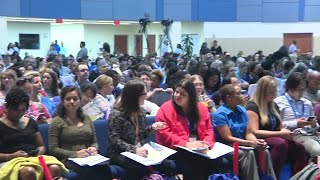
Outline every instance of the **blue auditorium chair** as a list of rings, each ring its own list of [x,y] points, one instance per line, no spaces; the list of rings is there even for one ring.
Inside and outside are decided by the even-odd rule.
[[[98,151],[100,155],[106,156],[107,148],[107,138],[108,134],[107,127],[108,129],[107,122],[108,121],[102,120],[96,120],[98,121],[94,121],[94,126],[96,133],[98,145],[99,147]],[[40,132],[43,139],[44,144],[46,148],[46,154],[49,154],[48,137],[48,133],[49,125],[47,124],[41,124],[37,127],[39,127],[39,132]],[[111,172],[113,177],[123,179],[126,173],[125,169],[119,166],[114,165],[110,165]],[[75,180],[77,179],[79,175],[75,172],[71,171],[63,176],[65,178],[69,180]]]

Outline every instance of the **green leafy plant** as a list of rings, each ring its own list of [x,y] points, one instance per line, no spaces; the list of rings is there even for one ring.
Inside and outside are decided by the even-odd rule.
[[[191,36],[187,35],[182,35],[182,48],[184,52],[187,57],[191,58],[193,53],[193,45],[194,47],[193,38]]]

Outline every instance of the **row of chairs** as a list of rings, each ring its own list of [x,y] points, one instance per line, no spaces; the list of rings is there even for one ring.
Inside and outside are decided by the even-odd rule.
[[[97,120],[93,122],[96,133],[98,145],[99,145],[98,150],[99,154],[106,156],[107,152],[107,147],[108,127],[107,123],[108,124],[106,120]],[[48,141],[48,134],[49,124],[40,124],[39,126],[39,130],[42,136],[46,149],[47,149],[46,154],[50,154],[49,150]],[[113,178],[125,179],[124,178],[126,175],[126,170],[123,168],[119,166],[114,165],[110,165],[110,168]],[[291,177],[291,173],[290,166],[286,165],[282,170],[280,177],[280,180],[286,180],[290,178]],[[65,178],[71,180],[75,180],[77,179],[79,175],[75,172],[74,171],[70,171],[70,172],[64,175]],[[147,124],[150,125],[155,122],[155,116],[147,116]],[[156,138],[155,135],[151,135],[148,140],[151,141],[155,142]]]

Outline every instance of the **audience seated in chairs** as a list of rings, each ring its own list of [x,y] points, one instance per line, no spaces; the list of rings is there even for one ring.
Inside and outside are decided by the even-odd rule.
[[[204,85],[202,77],[198,75],[192,75],[191,77],[191,81],[192,81],[196,89],[197,94],[198,98],[198,101],[205,105],[208,108],[209,112],[214,112],[216,111],[215,104],[205,93],[204,89]]]
[[[6,95],[15,84],[17,79],[17,75],[15,71],[11,69],[8,69],[6,70],[0,74],[0,103],[1,105],[5,103],[4,102],[6,97]]]
[[[24,76],[20,78],[19,78],[17,82],[16,83],[17,87],[18,87],[23,90],[29,95],[30,99],[30,106],[26,114],[31,117],[35,119],[39,124],[45,123],[49,123],[52,119],[50,114],[46,106],[41,102],[40,101],[39,103],[40,99],[44,99],[38,94],[40,88],[39,87],[41,84],[40,80],[40,76],[36,76],[37,83],[34,83],[33,77],[28,76]],[[48,99],[43,98],[46,100],[48,100]],[[45,101],[50,103],[51,102],[47,101]],[[36,88],[36,90],[33,89]]]
[[[168,101],[162,105],[156,117],[156,122],[162,122],[166,124],[165,128],[161,129],[157,131],[157,142],[167,147],[175,149],[175,145],[178,145],[186,147],[190,149],[201,148],[207,147],[211,149],[213,147],[215,140],[208,110],[202,103],[198,102],[197,93],[192,81],[189,79],[185,79],[176,84],[176,85],[172,101]],[[182,151],[177,151],[179,152],[170,158],[175,160],[177,164],[182,164],[185,168],[177,167],[183,175],[183,179],[188,180],[196,179],[200,180],[207,179],[209,175],[218,170],[220,165],[221,159],[212,160]]]
[[[239,85],[228,84],[224,86],[220,89],[221,97],[224,104],[220,106],[214,114],[212,121],[216,132],[217,141],[220,141],[226,144],[231,144],[234,142],[238,142],[241,146],[245,146],[252,147],[260,151],[265,151],[265,161],[266,173],[270,175],[275,179],[276,179],[272,166],[270,155],[269,151],[266,149],[267,145],[265,140],[256,138],[254,134],[247,128],[248,120],[248,116],[246,110],[242,105],[244,100],[241,94],[241,89]],[[239,153],[240,175],[240,179],[259,179],[259,174],[257,165],[257,161],[254,150],[239,149]],[[231,161],[232,157],[230,154],[226,156]]]
[[[294,140],[303,144],[307,152],[313,157],[320,155],[320,148],[319,137],[318,133],[319,125],[316,118],[309,118],[314,115],[313,107],[311,102],[303,97],[303,95],[306,89],[306,76],[299,72],[295,72],[290,74],[287,80],[286,85],[286,91],[285,95],[276,98],[275,101],[278,106],[280,110],[280,115],[282,122],[285,126],[285,128],[291,131],[295,131]]]
[[[80,93],[76,86],[67,86],[62,89],[61,94],[61,102],[58,109],[56,117],[52,121],[49,128],[49,153],[56,157],[60,160],[65,164],[67,168],[72,170],[79,174],[79,179],[111,179],[111,174],[110,169],[108,165],[102,165],[90,167],[91,166],[80,166],[68,160],[68,158],[82,158],[97,154],[98,147],[97,146],[96,136],[91,119],[87,116],[83,114],[80,106],[81,104],[80,102],[81,98]]]
[[[166,124],[159,122],[161,123],[155,123],[150,126],[147,126],[146,115],[144,111],[140,107],[144,102],[146,95],[146,90],[145,85],[143,81],[139,79],[128,80],[122,92],[120,101],[116,104],[108,119],[108,132],[109,136],[107,140],[107,155],[110,159],[110,164],[119,166],[123,167],[127,169],[127,177],[124,179],[133,180],[137,180],[149,175],[148,167],[142,165],[120,154],[122,152],[126,151],[131,152],[143,157],[147,157],[147,150],[142,147],[143,144],[146,143],[146,139],[156,130],[163,127]]]
[[[302,144],[293,140],[294,134],[290,130],[283,127],[278,106],[275,104],[274,99],[277,95],[277,82],[275,78],[270,76],[263,76],[258,82],[256,90],[252,100],[249,101],[246,107],[248,112],[249,120],[248,127],[249,131],[259,138],[264,139],[270,148],[271,156],[275,173],[278,179],[279,178],[281,167],[288,161],[293,169],[293,173],[295,173],[302,169],[306,164],[306,154],[305,149]]]
[[[28,116],[23,116],[29,107],[29,97],[26,92],[18,88],[13,88],[8,93],[6,97],[6,110],[7,112],[4,118],[0,119],[0,179],[10,179],[14,178],[24,180],[33,180],[40,176],[43,172],[39,166],[39,162],[37,156],[45,153],[45,149],[42,138],[38,130],[38,126],[36,121]],[[49,169],[53,177],[57,179],[63,179],[58,177],[60,177],[62,173],[67,171],[61,162],[59,162],[56,158],[48,156],[43,156],[49,165]]]

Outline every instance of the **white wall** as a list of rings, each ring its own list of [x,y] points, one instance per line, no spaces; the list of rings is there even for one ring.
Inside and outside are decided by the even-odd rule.
[[[68,24],[64,23],[60,24],[54,24],[51,24],[51,42],[53,42],[57,40],[59,45],[61,45],[62,40],[66,49],[66,54],[67,56],[71,54],[75,56],[77,55],[77,54],[80,49],[80,42],[85,40],[84,35],[84,25],[82,24]]]
[[[228,52],[232,55],[237,55],[239,51],[243,51],[243,52],[245,56],[249,55],[253,55],[256,51],[262,50],[264,55],[272,54],[272,53],[276,51],[282,46],[283,42],[282,38],[208,38],[205,40],[208,44],[209,48],[213,45],[213,40],[217,40],[223,51],[227,51]]]
[[[49,49],[49,45],[57,39],[60,45],[62,40],[67,51],[67,55],[71,54],[76,55],[80,48],[79,45],[80,41],[85,41],[90,57],[95,58],[99,52],[99,48],[101,48],[104,42],[108,42],[110,45],[112,53],[114,49],[114,35],[128,35],[128,54],[133,54],[135,46],[134,36],[139,34],[140,24],[113,26],[115,25],[104,25],[82,24],[69,24],[65,23],[59,24],[19,22],[8,22],[7,31],[8,29],[8,38],[1,41],[5,45],[3,45],[5,49],[9,41],[10,42],[19,41],[19,33],[36,33],[40,34],[40,50],[21,50],[22,58],[26,51],[31,55],[45,57]],[[203,23],[174,22],[170,32],[173,48],[175,51],[177,43],[180,43],[181,39],[181,34],[192,34],[198,38],[194,48],[195,52],[199,53],[199,48],[204,38],[202,34],[203,30]],[[147,26],[147,31],[149,35],[156,35],[156,50],[158,50],[164,28],[160,23],[152,23]],[[143,54],[147,54],[147,50],[145,38],[143,38]]]
[[[7,44],[8,46],[7,39],[8,34],[7,31],[7,22],[5,18],[0,16],[0,54],[5,54],[5,52],[7,49]]]
[[[273,53],[279,49],[283,44],[283,33],[313,33],[314,40],[313,45],[313,50],[314,54],[320,54],[320,23],[308,23],[304,22],[298,23],[260,23],[256,22],[252,23],[241,22],[231,23],[207,22],[204,25],[204,36],[210,48],[212,44],[214,39],[216,39],[223,49],[223,51],[229,51],[232,55],[236,55],[240,50],[244,51],[245,55],[252,54],[258,50],[263,50],[265,54]]]
[[[230,23],[208,22],[204,23],[200,22],[174,22],[171,31],[173,49],[181,38],[178,34],[193,34],[198,39],[195,43],[194,52],[198,53],[202,42],[207,41],[210,47],[213,39],[217,39],[223,50],[236,54],[242,49],[246,55],[251,54],[261,49],[267,54],[272,53],[278,49],[282,44],[282,39],[283,33],[313,33],[314,37],[313,49],[315,54],[320,54],[320,23],[241,23],[235,22]],[[5,48],[9,42],[19,41],[19,33],[36,33],[40,34],[40,50],[21,50],[22,57],[26,51],[35,56],[46,56],[50,43],[56,40],[63,41],[67,50],[67,54],[71,54],[75,55],[79,50],[79,45],[80,41],[84,40],[89,51],[89,57],[97,57],[98,49],[105,42],[109,43],[113,52],[114,48],[114,35],[128,35],[128,53],[131,54],[134,52],[134,36],[137,35],[140,28],[140,24],[113,26],[115,25],[69,24],[64,23],[60,24],[38,23],[16,22],[7,22],[7,38],[3,38],[3,31],[5,34],[5,21],[0,22],[0,49]],[[163,35],[163,31],[164,27],[158,23],[153,23],[147,26],[148,34],[152,35],[156,35],[156,50],[160,42],[160,35]],[[147,53],[145,38],[143,40],[143,54]]]
[[[20,33],[33,34],[39,34],[40,40],[40,49],[34,50],[21,49],[20,52],[20,57],[21,55],[22,59],[27,51],[29,55],[39,56],[43,57],[46,56],[48,49],[49,51],[50,39],[50,34],[51,36],[50,29],[50,23],[46,23],[16,22],[7,22],[7,29],[8,35],[7,40],[7,44],[10,42],[19,42],[19,35]]]
[[[104,42],[108,42],[110,46],[112,53],[114,50],[114,35],[128,35],[128,53],[131,54],[134,52],[135,46],[135,40],[134,42],[135,35],[136,35],[140,34],[138,32],[140,28],[140,25],[122,25],[118,26],[110,25],[98,25],[86,24],[84,29],[85,39],[89,53],[89,56],[94,57],[96,57],[98,52],[98,48],[100,47],[101,48]],[[147,31],[149,35],[156,35],[156,51],[158,47],[160,42],[160,34],[163,34],[163,27],[159,24],[151,24],[147,26]],[[147,54],[147,49],[145,37],[143,37],[143,54]]]
[[[304,22],[298,23],[262,23],[254,22],[250,23],[246,22],[241,23],[239,22],[224,23],[214,22],[205,22],[204,25],[204,37],[207,38],[266,38],[283,37],[283,33],[314,33],[314,36],[320,36],[320,23],[308,23]]]

